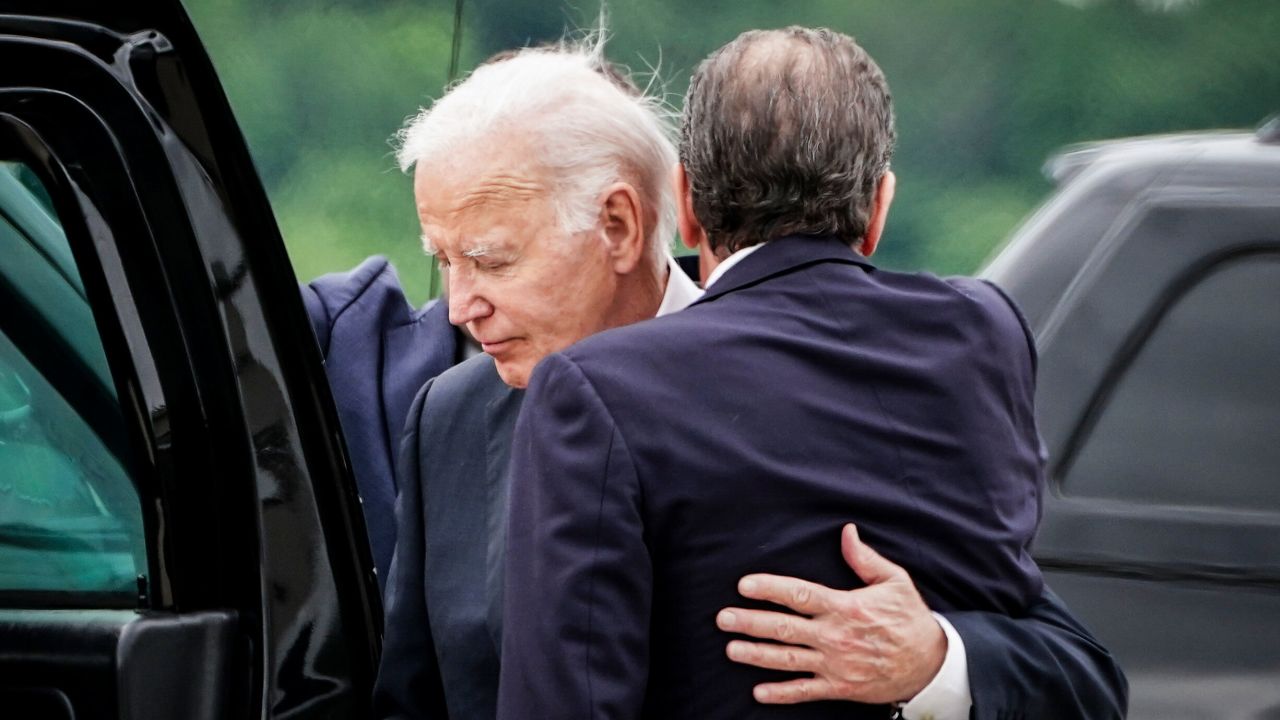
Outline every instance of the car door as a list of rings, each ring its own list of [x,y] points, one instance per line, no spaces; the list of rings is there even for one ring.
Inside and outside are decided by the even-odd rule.
[[[1133,195],[1072,277],[1068,288],[1035,323],[1041,359],[1036,413],[1050,454],[1048,497],[1035,551],[1050,584],[1120,660],[1131,682],[1131,718],[1264,718],[1280,712],[1275,674],[1280,665],[1280,633],[1273,619],[1280,613],[1280,489],[1274,477],[1280,462],[1280,315],[1274,311],[1280,301],[1280,163],[1259,162],[1266,147],[1215,163],[1201,158],[1178,168],[1164,183]]]
[[[0,705],[5,716],[55,718],[356,717],[366,712],[380,646],[380,608],[361,514],[320,360],[270,209],[210,64],[178,3],[34,0],[6,2],[0,15],[0,537]]]

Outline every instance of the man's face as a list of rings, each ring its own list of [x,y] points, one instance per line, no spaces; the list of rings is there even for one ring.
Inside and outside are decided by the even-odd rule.
[[[546,355],[560,350],[589,335],[604,329],[618,285],[599,228],[572,235],[561,230],[551,201],[552,184],[520,142],[506,142],[493,149],[470,150],[442,160],[419,162],[415,172],[415,199],[425,241],[447,271],[448,297],[451,323],[465,327],[494,360],[502,380],[513,387],[525,387],[535,365]]]

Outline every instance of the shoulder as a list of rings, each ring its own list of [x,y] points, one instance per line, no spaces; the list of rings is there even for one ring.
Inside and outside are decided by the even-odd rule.
[[[411,309],[401,287],[394,269],[384,256],[371,256],[350,271],[325,274],[300,287],[308,315],[319,343],[326,356],[334,328],[351,307],[370,303],[400,310],[407,316]]]
[[[1006,338],[1020,347],[1024,344],[1029,355],[1033,374],[1037,363],[1037,354],[1034,335],[1024,315],[1013,299],[1005,291],[995,284],[987,280],[969,277],[946,278],[946,282],[972,300],[984,318]]]
[[[588,356],[582,356],[564,351],[546,356],[539,362],[530,378],[518,425],[524,426],[527,433],[546,434],[566,433],[581,440],[585,438],[600,438],[602,431],[616,425],[613,411],[619,403],[625,407],[627,402],[618,403],[618,388],[629,394],[629,389],[614,382],[607,372],[592,372],[592,367],[599,368]]]
[[[614,363],[644,362],[643,356],[668,353],[673,348],[688,344],[701,331],[705,330],[707,312],[714,313],[719,309],[709,304],[693,306],[672,314],[602,331],[574,344],[563,353],[567,358],[579,363],[590,364],[601,358],[607,358]]]
[[[399,300],[409,307],[394,267],[383,256],[371,256],[349,271],[326,274],[311,281],[307,287],[323,305],[329,317],[334,321],[352,304],[374,300]]]
[[[697,346],[700,329],[705,334],[706,324],[698,320],[693,307],[673,314],[597,333],[571,346],[561,353],[558,361],[572,364],[585,381],[595,384],[618,378],[624,386],[631,384],[627,378],[638,380],[640,376],[658,370],[678,360],[677,349]]]
[[[673,314],[601,332],[545,359],[530,382],[530,398],[536,389],[540,406],[550,402],[562,408],[566,421],[572,421],[575,408],[597,406],[615,422],[638,430],[675,408],[683,407],[682,399],[692,393],[716,391],[694,379],[708,377],[707,366],[729,338],[740,332],[742,324],[721,322],[723,313],[699,312],[695,306]]]
[[[994,337],[1004,340],[1016,340],[1020,345],[1029,333],[1019,310],[1006,294],[988,281],[968,276],[939,277],[927,272],[906,273],[882,270],[878,270],[870,276],[877,292],[907,317],[920,316],[951,325],[963,334],[973,334],[971,339],[989,341]]]

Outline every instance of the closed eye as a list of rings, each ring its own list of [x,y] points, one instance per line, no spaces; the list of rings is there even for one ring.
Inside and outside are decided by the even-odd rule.
[[[491,272],[500,270],[506,267],[511,263],[502,259],[483,257],[485,258],[475,258],[476,266],[482,270]]]

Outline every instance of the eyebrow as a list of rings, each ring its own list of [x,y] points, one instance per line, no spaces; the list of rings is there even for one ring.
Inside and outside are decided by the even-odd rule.
[[[491,245],[478,245],[464,251],[462,254],[464,257],[473,258],[480,257],[493,254],[495,250],[495,246]]]
[[[490,244],[482,244],[470,248],[462,252],[462,257],[475,258],[491,255],[495,253],[498,248],[494,245]],[[424,253],[433,257],[438,255],[440,251],[429,237],[424,233],[420,235],[420,239]]]

